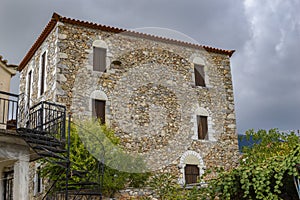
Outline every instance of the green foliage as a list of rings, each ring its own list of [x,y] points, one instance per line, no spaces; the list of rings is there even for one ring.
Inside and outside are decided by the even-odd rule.
[[[171,197],[178,196],[178,187],[174,180],[175,180],[175,177],[173,175],[169,174],[162,174],[154,176],[150,182],[150,186],[155,190],[158,196],[162,199],[171,199]]]
[[[244,148],[239,167],[235,168],[230,171],[225,171],[222,169],[215,169],[211,171],[207,171],[205,175],[211,175],[212,171],[216,174],[215,178],[208,181],[207,187],[184,189],[176,183],[176,178],[168,174],[164,174],[156,176],[151,180],[150,185],[156,192],[162,200],[210,199],[222,199],[226,200],[245,199],[261,199],[270,200],[283,199],[289,196],[289,199],[298,199],[292,177],[299,176],[295,166],[300,163],[300,138],[293,133],[289,134],[281,133],[274,129],[268,131],[262,130],[255,132],[252,130],[246,132],[248,138],[252,138],[260,141],[251,148]]]
[[[177,178],[171,174],[167,173],[163,173],[165,174],[158,174],[152,178],[149,184],[152,189],[154,190],[161,200],[190,200],[203,199],[207,199],[207,195],[206,191],[203,190],[203,188],[197,188],[196,186],[188,188],[185,188],[178,184],[176,180]]]
[[[238,167],[229,171],[225,171],[221,169],[214,170],[215,177],[207,182],[208,186],[199,188],[195,187],[187,189],[177,184],[177,178],[169,174],[162,174],[152,177],[149,184],[159,197],[163,200],[181,200],[210,199],[263,199],[283,199],[287,196],[297,199],[297,195],[292,180],[293,176],[299,176],[295,166],[300,163],[300,140],[298,136],[292,133],[286,134],[274,129],[268,131],[262,130],[256,131],[250,130],[246,132],[247,137],[259,141],[250,148],[244,148],[242,156]],[[94,158],[98,156],[105,158],[106,167],[104,178],[104,191],[106,195],[111,196],[117,191],[127,186],[131,186],[138,187],[145,184],[145,180],[150,176],[146,173],[129,173],[127,169],[140,172],[144,169],[146,171],[145,165],[141,157],[128,156],[120,147],[120,142],[119,138],[115,136],[114,131],[105,126],[95,126],[93,123],[85,122],[76,129],[72,126],[71,143],[71,155],[72,169],[84,169],[91,172],[87,178],[94,178],[96,173],[95,168],[98,161]],[[45,169],[47,175],[52,181],[59,176],[57,175],[61,169],[55,165],[47,163]],[[81,181],[75,178],[71,181]],[[98,140],[102,141],[102,147],[99,143]],[[65,174],[59,177],[64,179]],[[211,172],[207,170],[207,175]],[[77,133],[77,131],[80,135],[80,139]],[[87,134],[88,133],[93,133],[93,135]],[[85,146],[81,141],[84,141]]]
[[[259,143],[254,145],[252,148],[247,148],[243,149],[243,155],[239,167],[228,172],[220,172],[216,178],[210,181],[207,190],[211,197],[212,198],[217,196],[222,199],[281,199],[284,191],[286,193],[286,186],[293,179],[289,176],[298,176],[295,166],[300,162],[300,152],[299,137],[292,133],[290,134],[280,133],[277,129],[272,129],[267,132],[264,130],[259,130],[257,133],[252,130],[246,132],[248,138],[252,137],[255,140],[259,140]]]
[[[73,124],[71,127],[70,142],[71,140],[70,151],[71,177],[68,183],[77,183],[88,180],[94,182],[98,182],[98,160],[105,162],[104,178],[103,183],[103,195],[111,196],[117,191],[126,187],[126,186],[139,187],[144,185],[150,175],[149,173],[132,173],[120,170],[119,168],[116,168],[110,163],[120,158],[120,161],[116,164],[124,165],[130,165],[134,166],[134,164],[138,163],[140,167],[144,165],[142,160],[136,157],[133,157],[123,152],[119,145],[121,140],[117,137],[116,137],[113,130],[104,125],[100,125],[94,121],[84,121],[77,125]],[[56,186],[56,190],[60,190],[64,187],[66,175],[64,168],[56,164],[52,163],[56,159],[52,159],[51,162],[44,160],[42,175],[52,181],[58,180]],[[76,171],[84,171],[88,173],[83,177],[79,177],[72,173]],[[78,189],[75,186],[74,189]]]
[[[78,123],[78,133],[85,146],[93,156],[99,159],[104,158],[106,166],[108,166],[114,169],[118,169],[119,171],[123,171],[133,173],[141,173],[149,171],[146,166],[144,161],[148,158],[144,158],[137,154],[130,154],[125,151],[120,145],[120,139],[114,135],[114,131],[110,129],[105,126],[101,126],[93,121],[82,121]]]

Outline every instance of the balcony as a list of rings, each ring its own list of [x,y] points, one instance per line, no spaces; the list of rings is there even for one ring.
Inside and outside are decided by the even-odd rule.
[[[0,129],[10,129],[14,130],[17,128],[18,118],[18,112],[19,108],[18,107],[19,95],[14,94],[1,91],[0,92]]]
[[[33,131],[37,134],[47,135],[61,140],[65,140],[65,129],[66,111],[64,106],[49,102],[44,101],[40,102],[33,106],[29,108],[26,107],[26,100],[18,95],[6,92],[0,91],[0,129],[13,130],[22,130]],[[19,101],[22,106],[19,106]]]

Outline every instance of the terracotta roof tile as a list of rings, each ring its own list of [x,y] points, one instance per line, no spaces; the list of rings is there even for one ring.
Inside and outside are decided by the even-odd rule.
[[[116,33],[123,33],[127,35],[144,38],[151,39],[158,41],[167,42],[173,44],[199,49],[204,49],[209,52],[218,53],[228,55],[230,58],[235,51],[236,50],[225,50],[197,44],[190,43],[173,39],[142,33],[124,29],[94,23],[90,22],[73,19],[61,16],[56,13],[53,13],[52,18],[42,32],[36,41],[27,53],[21,62],[18,69],[20,72],[30,60],[36,51],[44,41],[53,29],[57,23],[57,22],[61,22],[75,25],[82,26],[94,29],[98,29],[104,31]]]

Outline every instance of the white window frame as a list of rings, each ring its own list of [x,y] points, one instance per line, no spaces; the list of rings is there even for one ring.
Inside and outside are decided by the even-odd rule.
[[[192,115],[192,119],[194,126],[193,128],[194,132],[194,133],[192,137],[193,140],[201,141],[205,142],[206,141],[217,141],[214,135],[215,131],[214,132],[213,126],[212,117],[208,110],[202,107],[197,106],[197,109],[195,111],[193,117]],[[206,116],[207,118],[207,123],[208,131],[207,135],[208,139],[199,139],[198,136],[198,129],[197,116]]]
[[[93,113],[92,112],[93,110],[92,105],[92,101],[95,100],[105,101],[105,123],[108,124],[109,124],[108,119],[109,112],[108,107],[110,106],[107,95],[102,91],[100,90],[95,90],[91,93],[90,97],[89,106],[90,116],[93,117]]]
[[[190,57],[190,59],[193,64],[192,67],[193,65],[192,80],[192,84],[194,87],[198,87],[209,88],[211,87],[209,83],[208,69],[206,61],[202,58],[198,56],[197,56],[192,59]],[[204,72],[204,80],[205,86],[196,86],[194,70],[195,64],[198,65],[199,65],[203,66]]]
[[[38,87],[38,97],[44,96],[44,95],[47,90],[47,74],[48,58],[48,50],[43,50],[41,54],[39,60],[39,70]],[[42,79],[41,81],[42,75],[42,57],[45,52],[45,69],[44,84],[43,82],[44,86],[44,91],[42,95],[41,93],[41,85]]]
[[[34,69],[31,64],[30,67],[28,69],[26,76],[26,91],[25,89],[26,93],[26,107],[28,104],[30,108],[32,105],[32,97],[33,89],[33,85],[34,79],[33,81],[34,75]],[[30,87],[28,81],[29,77],[29,72],[31,72],[31,84]],[[29,97],[27,93],[28,89],[28,85],[30,88],[30,95]],[[30,102],[27,101],[31,100],[30,101]]]
[[[106,64],[105,69],[106,73],[108,69],[109,71],[110,61],[110,60],[108,56],[108,46],[104,40],[95,40],[94,42],[93,40],[92,49],[92,68],[94,72],[99,73],[105,73],[101,71],[94,71],[93,61],[94,57],[93,59],[94,53],[94,48],[98,48],[105,49],[106,51],[106,55],[105,62]]]
[[[178,166],[178,167],[180,171],[180,176],[178,180],[178,183],[183,186],[185,185],[185,169],[186,165],[190,164],[191,165],[197,165],[197,166],[199,169],[199,177],[200,177],[204,174],[205,166],[204,162],[202,158],[199,153],[198,153],[194,151],[188,150],[190,151],[187,151],[182,155],[180,159],[180,163]],[[189,157],[194,157],[196,161],[192,162],[187,159]]]

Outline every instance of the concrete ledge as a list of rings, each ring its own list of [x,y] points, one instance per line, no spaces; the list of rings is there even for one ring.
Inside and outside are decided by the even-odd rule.
[[[16,130],[1,129],[0,130],[0,135],[5,135],[18,136],[18,134],[17,134]]]

